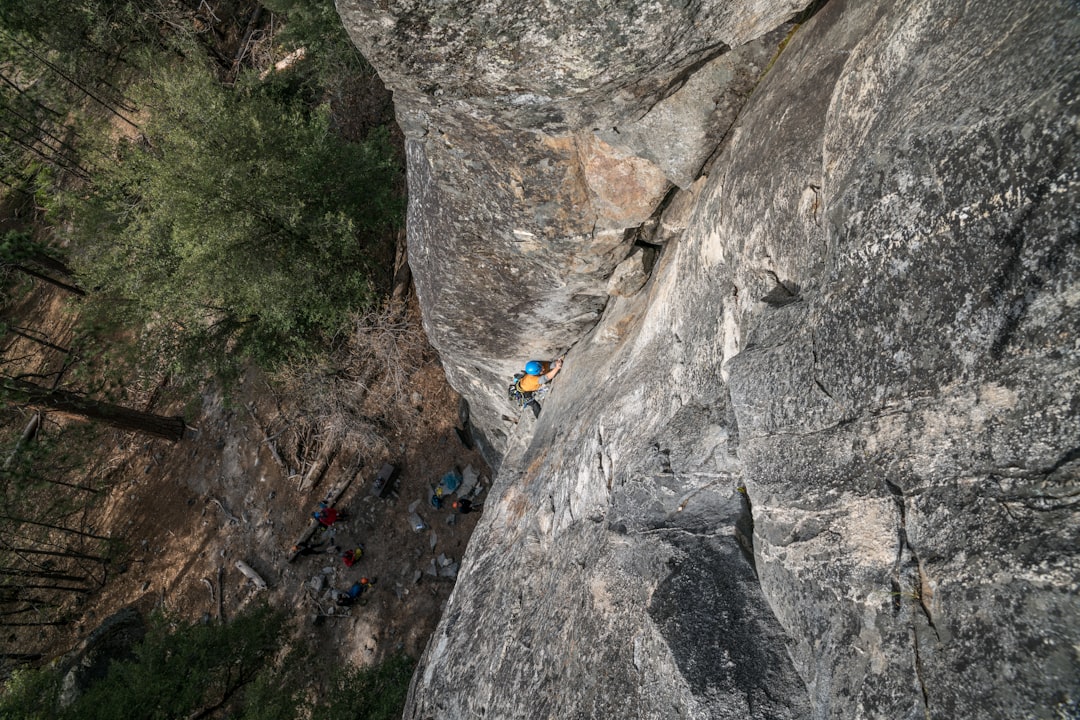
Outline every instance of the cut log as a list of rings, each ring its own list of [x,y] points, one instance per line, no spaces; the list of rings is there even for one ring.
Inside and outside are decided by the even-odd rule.
[[[235,564],[235,567],[254,583],[259,590],[265,590],[269,587],[266,582],[258,573],[242,560],[238,560]]]

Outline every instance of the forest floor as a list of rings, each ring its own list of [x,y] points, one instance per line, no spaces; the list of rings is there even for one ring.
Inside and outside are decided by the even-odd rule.
[[[105,495],[83,516],[83,529],[114,538],[113,556],[100,588],[68,606],[76,620],[67,626],[13,629],[2,644],[7,652],[32,650],[51,657],[64,653],[119,609],[133,605],[146,615],[158,609],[187,622],[231,617],[251,603],[265,601],[292,617],[292,630],[328,663],[369,664],[399,651],[419,658],[454,584],[443,567],[460,561],[479,514],[457,515],[448,505],[436,510],[429,501],[432,490],[446,472],[471,466],[486,489],[491,476],[479,453],[465,446],[458,432],[460,399],[450,387],[432,351],[411,368],[406,385],[389,408],[374,386],[356,381],[353,398],[346,397],[349,383],[335,385],[336,403],[357,402],[352,427],[347,414],[312,406],[312,399],[250,368],[228,392],[215,384],[204,389],[196,401],[152,399],[142,410],[164,415],[184,414],[191,429],[179,443],[106,428],[99,435],[97,466],[109,470]],[[345,483],[349,485],[335,506],[349,515],[335,524],[327,546],[365,549],[361,561],[347,568],[336,551],[300,556],[289,562],[292,546],[308,528],[320,500]],[[35,326],[51,328],[50,337],[63,343],[70,321],[52,287],[42,286],[21,310],[34,313]],[[376,581],[358,605],[338,608],[326,593],[331,588],[345,590],[363,576]],[[392,492],[382,499],[372,494],[372,481],[384,462],[399,468]],[[238,560],[253,568],[269,586],[261,591],[235,566]],[[429,527],[416,533],[410,521],[412,507]],[[76,421],[53,416],[45,432]],[[419,324],[418,311],[411,307],[406,321]],[[382,420],[373,424],[370,411],[374,402]],[[311,471],[325,460],[325,472]],[[321,530],[314,539],[328,539]]]
[[[435,352],[426,344],[415,299],[407,297],[388,310],[361,318],[329,366],[301,368],[270,378],[252,367],[230,388],[210,383],[193,398],[162,386],[132,391],[124,402],[148,413],[183,416],[191,429],[176,443],[100,426],[94,428],[96,448],[86,481],[100,490],[94,502],[78,515],[81,529],[112,538],[109,564],[96,571],[101,587],[65,601],[66,626],[8,627],[0,642],[0,654],[39,653],[46,659],[68,652],[114,612],[132,605],[145,614],[160,610],[184,622],[231,618],[249,604],[265,601],[289,614],[292,632],[314,649],[326,663],[372,663],[400,650],[417,659],[431,635],[454,584],[447,572],[461,560],[478,514],[456,515],[448,508],[436,510],[428,501],[432,488],[450,469],[472,466],[486,489],[491,475],[482,458],[459,437],[460,399],[448,385]],[[403,141],[394,121],[392,97],[372,71],[341,84],[328,98],[336,130],[347,139],[360,139],[375,126],[388,126],[400,152]],[[70,343],[76,322],[62,291],[38,282],[31,293],[2,311],[5,323],[33,327],[59,346]],[[350,517],[335,524],[332,543],[344,550],[362,545],[363,559],[348,569],[336,553],[305,555],[289,561],[290,549],[308,527],[319,501],[346,482],[350,484],[336,505]],[[269,34],[251,31],[254,3],[240,0],[232,10],[219,4],[223,57],[240,57],[239,40],[252,38],[247,54],[269,53]],[[341,609],[327,599],[327,589],[345,590],[363,576],[377,581],[357,605]],[[370,494],[372,480],[384,462],[400,468],[392,493],[383,499]],[[398,237],[398,261],[384,284],[408,287],[402,237]],[[56,437],[75,420],[49,413],[41,435]],[[260,591],[236,566],[243,561],[266,581],[268,588]],[[409,519],[413,506],[429,527],[416,533]],[[25,416],[5,410],[4,422],[21,429]],[[5,349],[14,356],[20,352],[18,341]],[[53,357],[50,372],[68,359]]]

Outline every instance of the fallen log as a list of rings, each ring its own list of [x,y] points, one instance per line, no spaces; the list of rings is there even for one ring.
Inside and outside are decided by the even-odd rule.
[[[42,416],[42,411],[38,411],[33,414],[12,451],[9,455],[3,466],[6,471],[15,459],[23,446],[36,436]]]
[[[236,560],[235,567],[254,583],[259,590],[265,590],[269,587],[266,582],[258,573],[242,560]]]
[[[302,493],[310,490],[317,485],[337,454],[338,450],[336,442],[332,447],[328,447],[321,452],[309,470],[304,476],[299,488]]]
[[[299,547],[308,541],[320,526],[319,520],[312,518],[309,522],[307,527],[289,550],[287,555],[286,562],[292,562],[299,554]],[[354,472],[348,474],[342,483],[338,486],[332,489],[323,500],[328,506],[333,506],[350,486],[358,472]]]

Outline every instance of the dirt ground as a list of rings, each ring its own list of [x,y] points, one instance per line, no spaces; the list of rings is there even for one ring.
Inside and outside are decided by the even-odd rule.
[[[108,469],[109,492],[86,519],[90,530],[121,540],[103,587],[73,606],[79,620],[65,627],[27,628],[12,632],[1,644],[6,652],[42,652],[51,657],[73,648],[108,616],[130,604],[147,613],[160,608],[186,621],[231,617],[248,604],[262,599],[288,612],[295,632],[332,663],[348,660],[363,666],[399,650],[418,658],[436,624],[453,585],[452,571],[463,554],[479,513],[455,514],[448,500],[441,510],[430,505],[431,490],[449,470],[472,468],[479,476],[480,489],[490,487],[490,473],[479,454],[465,446],[459,434],[459,400],[430,351],[426,362],[410,376],[404,403],[394,408],[397,420],[377,428],[358,420],[362,432],[322,426],[261,373],[251,368],[227,394],[218,387],[207,388],[195,403],[153,401],[140,409],[166,415],[186,413],[190,428],[185,439],[176,443],[111,429],[104,432],[98,466]],[[313,537],[346,550],[362,545],[362,560],[347,568],[336,551],[300,556],[289,563],[290,549],[308,528],[320,500],[347,483],[347,488],[335,506],[350,517]],[[38,327],[46,316],[55,319],[51,338],[64,342],[70,319],[53,289],[45,287],[17,310],[33,313]],[[346,590],[363,576],[376,581],[356,605],[338,608],[326,594],[330,588]],[[399,468],[392,492],[382,499],[372,494],[372,481],[384,462]],[[269,586],[262,591],[236,567],[237,560],[249,565]],[[316,482],[310,468],[322,457],[333,457]],[[415,533],[410,520],[412,506],[429,527]],[[374,390],[356,383],[358,397]],[[53,417],[62,424],[74,421]]]
[[[289,477],[273,459],[260,418],[273,423],[277,403],[256,371],[250,371],[229,403],[217,391],[207,391],[191,438],[173,446],[156,441],[136,455],[136,472],[110,494],[105,517],[106,526],[129,540],[130,552],[124,560],[126,571],[112,578],[100,596],[86,625],[130,603],[146,610],[159,606],[190,620],[218,614],[218,593],[225,618],[260,597],[293,613],[314,647],[336,646],[342,657],[364,665],[399,649],[417,658],[435,626],[454,581],[425,573],[440,555],[459,562],[478,514],[457,515],[448,507],[437,511],[428,501],[430,490],[447,471],[471,465],[487,484],[491,478],[481,458],[463,446],[455,431],[458,400],[437,367],[431,367],[414,391],[422,397],[413,434],[388,438],[392,449],[383,460],[400,468],[395,492],[383,500],[371,494],[372,480],[380,467],[371,464],[354,471],[351,462],[336,461],[315,487],[300,490],[301,476]],[[308,526],[319,500],[352,476],[351,484],[335,506],[350,516],[334,524],[331,542],[344,550],[363,546],[363,559],[348,569],[336,552],[305,555],[288,562],[289,551]],[[327,588],[346,589],[363,576],[377,581],[361,604],[341,609],[312,589],[312,578],[321,577]],[[270,586],[262,592],[235,566],[243,560]],[[411,528],[409,506],[418,500],[417,511],[430,527],[418,533]]]
[[[399,650],[418,658],[435,626],[454,582],[448,575],[463,554],[479,514],[455,515],[449,508],[437,510],[427,502],[432,488],[448,470],[471,466],[479,474],[481,488],[490,487],[490,473],[480,456],[459,439],[459,401],[430,349],[408,358],[407,392],[401,393],[402,373],[389,386],[378,379],[387,369],[347,369],[334,385],[336,413],[321,413],[301,387],[284,388],[252,368],[228,392],[217,386],[205,388],[198,398],[169,398],[169,392],[134,390],[124,403],[161,415],[184,415],[192,430],[178,444],[106,428],[89,482],[109,490],[82,519],[83,527],[118,540],[103,586],[90,595],[70,601],[67,608],[78,619],[68,626],[16,628],[0,640],[0,653],[43,653],[48,658],[68,651],[117,610],[132,604],[145,613],[161,608],[186,621],[233,617],[242,607],[262,599],[289,612],[296,632],[332,662],[347,660],[364,665]],[[336,89],[330,100],[336,125],[345,137],[362,137],[370,127],[393,123],[392,98],[372,72]],[[344,550],[362,544],[362,560],[348,569],[336,554],[324,553],[287,560],[294,542],[305,532],[319,501],[346,482],[349,486],[336,505],[351,516],[335,525],[332,542]],[[4,309],[4,320],[48,332],[49,341],[65,346],[71,339],[74,315],[65,309],[65,293],[39,283],[31,294]],[[215,3],[224,56],[233,57],[256,4],[241,0],[233,4]],[[363,576],[377,581],[360,604],[340,609],[326,599],[326,588],[346,589]],[[392,493],[383,499],[371,495],[372,480],[384,462],[400,468]],[[251,35],[251,53],[263,52],[272,63],[269,28],[264,26]],[[235,565],[243,561],[265,580],[269,588],[260,591]],[[8,338],[7,353],[12,356],[42,348]],[[331,460],[316,482],[305,483],[311,466],[325,456]],[[413,504],[429,527],[414,533],[409,518]],[[44,433],[75,421],[50,414]],[[42,362],[52,372],[67,360],[55,354]],[[418,333],[419,317],[414,305],[404,316]],[[3,420],[21,428],[26,418],[8,413]],[[0,230],[15,221],[4,211]],[[313,591],[313,579],[322,579],[323,591]]]

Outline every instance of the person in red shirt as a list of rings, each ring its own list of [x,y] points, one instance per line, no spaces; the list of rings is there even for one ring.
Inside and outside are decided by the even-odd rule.
[[[324,502],[320,502],[320,509],[313,513],[313,517],[323,525],[329,527],[339,520],[345,520],[347,516],[345,514],[338,511],[333,507],[329,506]]]

